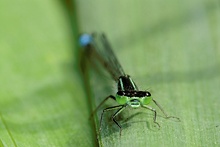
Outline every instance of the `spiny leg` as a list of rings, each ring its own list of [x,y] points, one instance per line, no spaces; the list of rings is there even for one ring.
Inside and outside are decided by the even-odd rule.
[[[180,120],[180,118],[173,116],[171,116],[167,115],[167,114],[159,104],[160,103],[157,103],[153,98],[153,101],[159,108],[168,120],[168,118],[174,118],[178,120],[179,122]]]
[[[153,118],[154,123],[158,125],[159,129],[160,127],[159,123],[156,122],[157,113],[156,110],[148,106],[144,105],[141,106],[144,108],[146,108],[154,112],[154,120]]]
[[[101,132],[102,126],[102,122],[103,116],[105,112],[115,110],[119,108],[120,111],[124,106],[125,105],[117,105],[119,106],[115,106],[109,107],[104,109],[101,115],[100,121],[100,125],[99,132]],[[115,115],[114,113],[113,117]],[[117,112],[118,112],[118,111],[117,110]],[[113,120],[114,122],[114,119]],[[116,124],[117,124],[117,123],[116,122]]]
[[[90,119],[91,119],[97,110],[110,98],[113,98],[111,99],[115,100],[115,97],[112,95],[110,95],[104,99],[96,108],[92,113],[89,118]]]
[[[121,135],[122,127],[120,125],[115,119],[116,116],[124,110],[127,106],[128,105],[123,105],[123,107],[122,107],[116,111],[114,115],[113,114],[112,119],[116,124],[119,128],[120,130],[120,137]]]

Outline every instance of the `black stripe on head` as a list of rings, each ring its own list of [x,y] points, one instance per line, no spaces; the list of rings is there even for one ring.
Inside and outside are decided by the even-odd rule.
[[[147,97],[145,96],[150,97],[151,96],[150,92],[146,91],[119,91],[118,90],[117,95],[121,96],[134,97]]]

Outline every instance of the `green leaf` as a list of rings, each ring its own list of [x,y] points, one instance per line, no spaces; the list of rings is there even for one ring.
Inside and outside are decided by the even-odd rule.
[[[94,136],[88,118],[90,114],[87,107],[87,100],[80,77],[75,58],[76,54],[73,50],[76,40],[72,34],[72,29],[69,23],[65,7],[63,7],[63,2],[55,1],[25,1],[22,0],[13,2],[3,1],[0,5],[0,19],[1,23],[0,38],[0,46],[1,50],[0,59],[0,81],[1,85],[0,92],[0,146],[8,147],[17,146],[21,147],[50,146],[92,146],[95,144],[93,140]]]
[[[98,138],[100,146],[187,146],[219,146],[220,132],[219,128],[220,118],[220,112],[218,109],[220,102],[219,96],[220,78],[220,61],[219,63],[220,52],[219,9],[217,0],[210,1],[206,0],[202,1],[176,1],[172,0],[164,1],[132,1],[122,0],[104,1],[97,0],[93,1],[78,1],[78,16],[80,27],[82,32],[104,32],[108,37],[125,71],[133,77],[140,89],[151,91],[153,98],[156,99],[168,114],[176,116],[180,118],[182,122],[177,122],[173,119],[165,119],[162,114],[156,106],[152,104],[151,106],[157,109],[159,114],[157,120],[161,127],[159,130],[154,125],[152,112],[143,109],[135,110],[129,109],[124,111],[120,116],[116,118],[123,128],[121,138],[119,135],[119,128],[110,119],[114,112],[107,113],[104,117],[101,133]],[[111,85],[107,86],[106,78],[102,78],[94,72],[91,78],[92,83],[91,86],[97,106],[104,98],[110,94],[114,94]],[[101,109],[96,117],[96,125],[98,131]],[[110,101],[103,108],[110,106],[118,105]]]
[[[217,0],[191,1],[132,1],[122,0],[102,1],[98,0],[88,1],[35,1],[29,1],[19,0],[12,3],[8,1],[0,2],[0,20],[1,24],[0,35],[0,81],[1,85],[0,92],[0,146],[20,146],[24,147],[47,146],[80,146],[84,147],[97,145],[95,139],[98,138],[99,146],[207,146],[219,146],[220,131],[219,129],[220,117],[219,105],[220,101],[219,97],[220,77],[219,61],[220,53],[219,9]],[[77,44],[78,26],[81,32],[105,32],[111,43],[117,56],[126,72],[131,75],[140,89],[150,91],[155,99],[160,103],[168,114],[180,117],[181,123],[171,119],[166,119],[155,105],[150,105],[158,110],[157,122],[162,126],[159,130],[154,126],[152,112],[142,109],[134,110],[130,109],[123,112],[117,119],[123,128],[121,138],[117,126],[109,119],[113,112],[105,115],[101,134],[96,136],[92,122],[88,119],[93,109],[107,96],[114,93],[112,89],[113,82],[109,82],[108,78],[100,78],[100,74],[95,71],[91,72],[90,89],[86,89],[79,71],[79,50]],[[101,110],[100,109],[94,119],[98,129]],[[117,104],[110,101],[103,108]]]

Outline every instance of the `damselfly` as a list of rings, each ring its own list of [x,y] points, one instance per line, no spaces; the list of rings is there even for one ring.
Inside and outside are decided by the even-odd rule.
[[[110,95],[103,100],[98,106],[95,110],[94,112],[96,112],[101,105],[105,103],[108,99],[112,99],[118,103],[118,105],[106,108],[103,110],[101,115],[100,122],[100,126],[99,131],[101,131],[102,127],[102,121],[104,113],[108,111],[116,110],[116,112],[112,115],[112,119],[117,126],[119,127],[120,131],[120,136],[121,134],[122,128],[120,124],[116,121],[115,117],[128,107],[135,108],[141,108],[139,107],[145,108],[150,110],[154,113],[154,117],[153,119],[154,123],[160,127],[159,123],[156,121],[157,115],[157,111],[153,108],[147,105],[153,102],[159,107],[159,108],[165,116],[167,118],[175,118],[179,120],[181,120],[179,118],[172,116],[167,115],[161,106],[151,97],[151,93],[147,91],[143,91],[139,90],[137,86],[130,76],[126,74],[125,73],[123,69],[115,55],[105,35],[103,34],[100,35],[96,34],[84,34],[80,36],[80,42],[81,46],[85,48],[85,51],[89,54],[92,59],[96,60],[101,63],[105,69],[109,72],[112,77],[117,84],[117,93],[114,95],[116,96]]]

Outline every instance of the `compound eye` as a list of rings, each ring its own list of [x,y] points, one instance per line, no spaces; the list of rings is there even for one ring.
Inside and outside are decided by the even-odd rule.
[[[129,98],[127,96],[119,95],[117,92],[116,96],[116,100],[118,103],[123,105],[127,103]]]
[[[151,93],[147,91],[146,94],[147,97],[150,97],[151,95]]]
[[[117,95],[122,96],[126,95],[125,94],[125,92],[123,91],[119,91],[118,90]]]
[[[143,97],[142,100],[142,104],[144,105],[148,105],[152,100],[153,99],[149,96],[145,96],[147,97]]]

